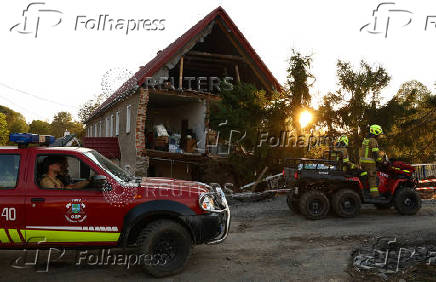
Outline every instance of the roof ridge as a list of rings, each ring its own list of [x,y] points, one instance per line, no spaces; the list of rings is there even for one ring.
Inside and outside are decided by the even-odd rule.
[[[267,79],[273,83],[275,87],[280,88],[280,85],[266,65],[227,13],[224,8],[218,6],[180,36],[165,48],[158,51],[157,55],[146,64],[138,68],[140,69],[101,104],[84,123],[86,123],[93,118],[100,112],[114,102],[118,96],[121,97],[127,91],[132,89],[128,87],[135,80],[136,85],[142,85],[147,77],[151,76],[155,73],[171,58],[175,55],[177,51],[188,43],[202,30],[214,20],[217,16],[221,16],[224,21],[236,34],[242,45],[253,59],[256,64],[266,75]]]

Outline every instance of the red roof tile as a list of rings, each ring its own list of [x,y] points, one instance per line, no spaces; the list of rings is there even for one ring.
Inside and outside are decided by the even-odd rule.
[[[155,57],[144,66],[140,67],[139,71],[135,73],[135,75],[127,81],[116,91],[98,107],[88,120],[92,119],[96,115],[114,102],[117,98],[122,96],[127,91],[131,90],[133,84],[141,85],[145,82],[146,78],[151,76],[161,68],[182,48],[189,42],[200,32],[210,24],[216,17],[220,16],[221,18],[236,37],[240,43],[273,86],[277,89],[282,88],[278,82],[241,32],[223,8],[220,6],[207,15],[195,25],[172,43],[166,48],[158,53]]]
[[[93,149],[110,159],[120,159],[121,155],[119,147],[118,138],[116,137],[86,137],[84,138],[83,139],[83,146],[89,148]]]

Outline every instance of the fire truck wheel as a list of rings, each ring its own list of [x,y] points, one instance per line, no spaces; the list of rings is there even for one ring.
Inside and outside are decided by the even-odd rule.
[[[141,255],[143,254],[144,260],[141,262],[147,272],[155,277],[163,277],[176,274],[182,271],[186,264],[192,252],[192,240],[191,236],[186,228],[176,222],[169,220],[157,220],[147,225],[140,233],[137,239],[137,247]]]
[[[406,187],[403,187],[395,193],[394,201],[394,205],[397,211],[402,215],[414,215],[418,212],[421,207],[422,203],[421,199],[418,193],[414,189]]]
[[[294,197],[290,192],[289,194],[288,192],[286,201],[289,208],[292,212],[296,214],[300,214],[301,213],[299,209],[298,202],[298,200],[294,198]]]
[[[304,216],[309,219],[316,220],[322,219],[327,216],[330,209],[330,204],[328,199],[324,193],[317,191],[309,191],[304,193],[301,197],[299,201],[299,209]]]
[[[350,189],[341,189],[334,194],[332,198],[332,206],[335,213],[338,216],[346,218],[351,218],[356,216],[359,214],[361,206],[361,200],[359,195],[354,191]]]

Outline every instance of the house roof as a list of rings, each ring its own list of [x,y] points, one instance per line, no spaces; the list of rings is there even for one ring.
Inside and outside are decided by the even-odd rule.
[[[274,88],[278,89],[282,88],[279,83],[253,48],[223,8],[220,6],[207,15],[195,25],[163,50],[162,50],[150,61],[144,66],[140,67],[139,71],[135,73],[135,75],[127,81],[107,99],[103,102],[85,123],[93,118],[108,107],[117,102],[116,100],[137,85],[138,86],[142,85],[145,81],[147,77],[151,77],[165,65],[172,58],[176,55],[178,51],[191,41],[197,35],[202,31],[214,20],[219,16],[223,20],[244,49]]]
[[[83,139],[83,145],[84,147],[93,149],[97,151],[106,157],[110,159],[121,159],[121,155],[119,146],[118,139],[117,137],[86,137],[84,138]]]

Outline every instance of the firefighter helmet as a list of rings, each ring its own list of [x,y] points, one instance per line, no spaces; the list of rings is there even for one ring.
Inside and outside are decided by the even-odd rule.
[[[349,140],[347,136],[345,135],[343,135],[339,137],[338,142],[338,143],[342,143],[346,145],[344,146],[348,146],[349,142]]]
[[[381,126],[377,125],[378,124],[374,124],[370,126],[370,133],[376,136],[381,135],[379,134],[383,134],[383,130],[382,130]]]

